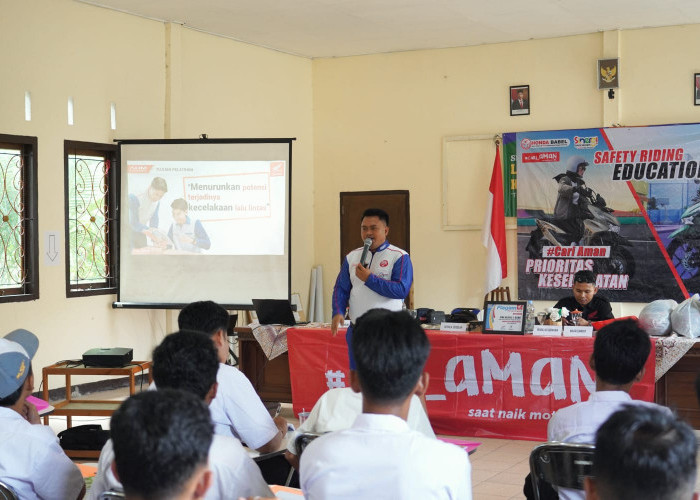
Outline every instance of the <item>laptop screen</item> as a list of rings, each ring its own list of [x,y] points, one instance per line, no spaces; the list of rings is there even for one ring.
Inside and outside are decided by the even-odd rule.
[[[288,299],[253,299],[252,302],[260,324],[279,324],[292,326],[296,324],[291,305]]]

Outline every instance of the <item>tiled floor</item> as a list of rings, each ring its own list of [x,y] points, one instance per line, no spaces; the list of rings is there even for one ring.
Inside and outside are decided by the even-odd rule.
[[[480,447],[471,455],[473,495],[474,500],[525,499],[522,491],[525,478],[529,471],[529,453],[538,442],[512,440],[466,437],[465,439],[482,443]],[[117,390],[104,392],[81,397],[97,399],[124,399],[129,391],[125,388]],[[72,425],[77,425],[89,423],[100,423],[104,429],[109,429],[109,417],[74,417]],[[56,433],[66,428],[65,417],[50,417],[50,425]],[[281,413],[288,421],[296,426],[298,423],[289,404],[284,404]],[[698,456],[699,473],[695,491],[700,491],[700,450]]]

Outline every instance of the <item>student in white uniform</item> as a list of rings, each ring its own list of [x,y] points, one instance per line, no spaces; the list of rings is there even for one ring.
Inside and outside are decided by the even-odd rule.
[[[297,453],[295,439],[299,434],[308,433],[315,433],[319,434],[348,429],[352,426],[355,420],[362,412],[362,395],[349,387],[329,389],[317,401],[306,420],[288,438],[288,460],[297,468],[296,457]],[[407,420],[409,428],[421,433],[430,438],[435,439],[436,437],[426,413],[418,397],[414,394],[411,398]]]
[[[375,309],[358,318],[352,342],[357,369],[350,372],[351,387],[362,392],[363,410],[350,429],[327,434],[310,443],[301,457],[301,487],[307,500],[324,499],[471,499],[471,469],[467,453],[463,449],[428,437],[409,428],[406,421],[412,394],[422,395],[427,387],[428,376],[423,369],[430,350],[428,339],[420,325],[406,313]]]
[[[697,500],[699,496],[694,490],[697,472],[696,458],[697,442],[693,429],[686,423],[669,413],[658,408],[634,405],[624,405],[623,409],[613,414],[598,430],[593,461],[592,476],[584,479],[587,500]]]
[[[21,500],[45,499],[70,500],[84,498],[85,484],[79,469],[65,454],[51,428],[42,425],[36,408],[25,399],[34,391],[34,380],[31,363],[39,344],[37,337],[27,330],[17,329],[0,339],[0,479],[13,489]]]
[[[201,301],[191,303],[182,309],[178,317],[179,329],[203,332],[211,338],[217,350],[220,363],[217,375],[218,389],[217,394],[210,406],[216,434],[233,435],[250,448],[263,453],[278,451],[287,432],[287,420],[280,416],[272,418],[260,399],[248,378],[235,367],[224,364],[228,357],[228,345],[227,332],[229,316],[224,308],[212,301]]]
[[[218,370],[218,360],[216,350],[208,337],[198,332],[185,331],[169,334],[153,352],[153,376],[157,388],[156,392],[166,389],[181,389],[195,395],[209,405],[217,391],[216,377]],[[248,455],[239,441],[231,436],[215,435],[209,453],[209,466],[212,471],[212,485],[206,495],[207,499],[228,498],[256,495],[271,496],[271,492],[263,479],[259,468]],[[90,498],[98,499],[100,494],[107,490],[120,488],[119,480],[113,475],[110,467],[114,456],[113,443],[108,441],[101,453],[98,465],[98,472],[90,492]]]
[[[634,384],[642,379],[651,347],[651,343],[648,334],[642,330],[635,320],[618,320],[604,327],[597,333],[590,362],[596,378],[596,391],[585,401],[558,410],[548,423],[547,433],[548,441],[594,444],[596,431],[610,415],[626,404],[659,407],[652,403],[631,399],[629,392]],[[560,499],[584,499],[583,491],[562,489],[557,492]],[[524,491],[527,498],[534,498],[531,488],[530,477],[526,479]],[[661,407],[664,411],[671,413],[667,408]]]
[[[114,445],[114,460],[110,468],[123,485],[124,494],[127,500],[156,499],[172,499],[185,500],[204,499],[212,481],[212,473],[207,464],[208,452],[212,442],[213,430],[208,409],[202,400],[191,393],[170,389],[163,389],[155,391],[146,391],[130,397],[116,410],[111,419],[111,434]]]

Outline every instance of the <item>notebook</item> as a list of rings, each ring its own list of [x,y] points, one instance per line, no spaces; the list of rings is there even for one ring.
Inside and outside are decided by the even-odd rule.
[[[276,324],[293,326],[298,323],[295,320],[291,305],[288,299],[252,299],[253,304],[258,320],[259,324]]]

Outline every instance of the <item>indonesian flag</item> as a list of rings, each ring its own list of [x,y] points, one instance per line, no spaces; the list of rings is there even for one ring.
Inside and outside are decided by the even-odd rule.
[[[485,294],[498,287],[499,287],[503,278],[507,277],[507,262],[503,189],[502,171],[499,148],[497,147],[489,190],[489,194],[485,220],[482,232],[482,243],[488,249],[487,266],[487,271],[485,285]]]

